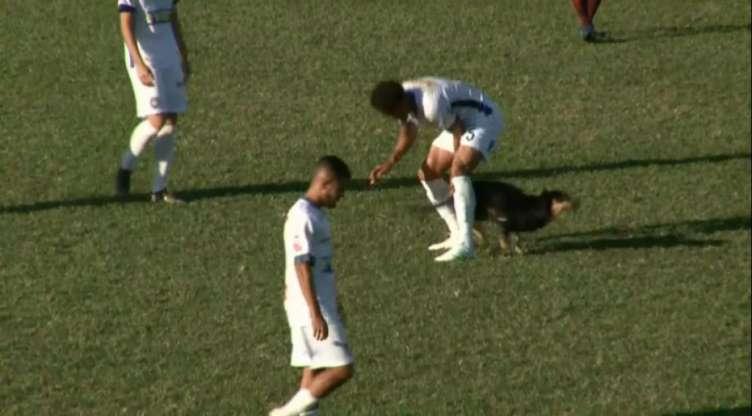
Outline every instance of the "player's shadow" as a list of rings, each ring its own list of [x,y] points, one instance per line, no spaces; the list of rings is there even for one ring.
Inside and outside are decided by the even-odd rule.
[[[681,412],[665,414],[662,416],[748,416],[752,415],[752,408],[749,406],[741,406],[743,407],[729,408],[723,408],[712,410],[693,411],[685,412]]]
[[[566,166],[523,169],[491,172],[480,172],[475,177],[483,179],[540,178],[575,173],[610,171],[653,166],[673,166],[690,164],[717,163],[742,159],[750,159],[750,153],[733,153],[675,159],[638,159],[622,161]],[[223,186],[184,190],[178,194],[189,202],[209,199],[253,195],[263,195],[285,193],[303,193],[308,185],[308,181],[289,181],[285,182],[252,184],[237,186]],[[115,204],[145,203],[148,199],[148,194],[135,194],[125,199],[109,195],[92,196],[63,200],[41,201],[9,206],[0,206],[0,214],[26,213],[65,208],[98,207]],[[406,177],[388,178],[375,189],[391,189],[418,186],[417,177]],[[354,192],[364,192],[370,188],[365,179],[354,179],[349,189]]]
[[[688,26],[685,27],[677,26],[655,27],[643,29],[628,33],[623,36],[610,34],[593,42],[595,44],[621,43],[625,42],[645,40],[651,40],[682,37],[709,34],[716,34],[731,33],[745,30],[750,31],[751,26],[748,22],[747,24],[719,25],[696,26],[698,27]]]
[[[548,177],[576,173],[591,173],[603,171],[609,171],[656,166],[663,166],[667,167],[690,164],[717,163],[743,159],[751,160],[752,154],[744,152],[734,153],[674,159],[655,158],[643,159],[630,159],[622,161],[598,163],[582,165],[539,168],[521,169],[508,171],[488,172],[479,172],[475,177],[489,180],[496,179],[504,180],[506,178],[535,178]]]
[[[631,249],[690,247],[698,248],[705,247],[715,247],[724,244],[724,240],[697,238],[696,234],[712,234],[718,232],[746,230],[752,229],[752,216],[739,216],[737,217],[684,221],[673,223],[653,224],[627,229],[612,227],[592,231],[555,235],[537,239],[540,246],[529,250],[529,254],[542,254],[553,252],[592,250]]]

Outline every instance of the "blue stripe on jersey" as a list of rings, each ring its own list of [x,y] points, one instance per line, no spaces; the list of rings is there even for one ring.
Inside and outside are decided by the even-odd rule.
[[[118,6],[118,11],[122,13],[122,12],[135,13],[136,11],[135,7],[128,5],[123,4]]]
[[[451,103],[451,108],[460,107],[466,107],[473,108],[483,113],[487,116],[492,115],[493,111],[491,107],[482,102],[470,99],[464,100],[458,100]]]

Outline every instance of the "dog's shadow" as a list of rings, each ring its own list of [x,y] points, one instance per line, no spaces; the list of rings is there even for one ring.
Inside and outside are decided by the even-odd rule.
[[[750,216],[739,216],[735,217],[686,221],[670,223],[645,225],[627,230],[612,227],[584,232],[554,235],[534,240],[535,244],[528,244],[526,254],[531,255],[541,255],[546,253],[590,250],[597,251],[617,249],[642,249],[687,247],[692,248],[717,247],[725,244],[725,240],[701,238],[703,234],[712,234],[717,232],[747,230],[752,228]]]

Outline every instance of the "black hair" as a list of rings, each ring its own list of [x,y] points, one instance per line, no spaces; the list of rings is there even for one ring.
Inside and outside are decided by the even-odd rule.
[[[405,91],[400,82],[389,80],[391,81],[381,81],[375,86],[371,93],[371,105],[376,109],[384,113],[390,113],[405,96]]]
[[[347,164],[343,160],[338,157],[334,155],[327,155],[320,158],[316,164],[316,170],[322,169],[326,169],[331,172],[340,180],[351,180],[351,172]]]

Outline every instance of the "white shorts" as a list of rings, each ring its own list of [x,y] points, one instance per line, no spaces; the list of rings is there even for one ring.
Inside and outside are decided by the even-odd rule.
[[[128,66],[128,72],[134,92],[136,103],[137,115],[140,119],[154,114],[177,113],[184,113],[187,109],[187,99],[184,82],[184,76],[182,67],[178,66],[174,66],[165,68],[151,68],[154,79],[154,86],[146,86],[140,81],[136,69],[127,62]],[[127,55],[125,60],[130,61],[130,59]]]
[[[488,160],[491,155],[496,150],[501,135],[504,129],[504,124],[501,117],[493,115],[491,116],[482,116],[475,120],[478,121],[463,134],[460,140],[460,146],[468,146],[482,153],[485,160]],[[432,146],[449,152],[454,154],[454,137],[451,132],[444,130],[432,141]]]
[[[307,367],[312,369],[341,367],[353,363],[353,358],[347,340],[347,335],[344,327],[340,322],[328,323],[328,336],[325,340],[319,341],[313,337],[313,329],[309,326],[290,326],[292,346],[291,359],[291,366],[296,367]]]

